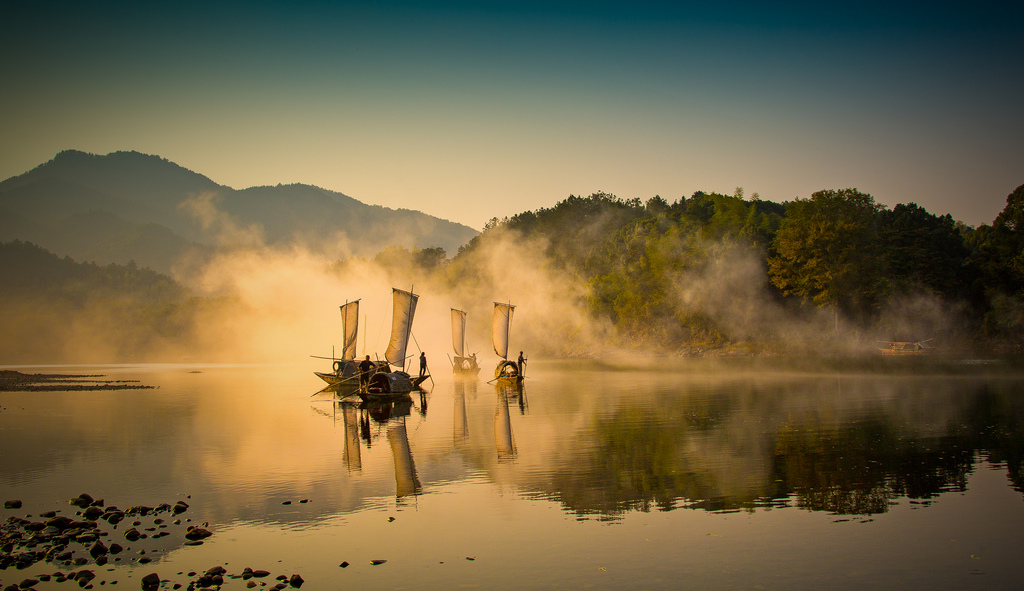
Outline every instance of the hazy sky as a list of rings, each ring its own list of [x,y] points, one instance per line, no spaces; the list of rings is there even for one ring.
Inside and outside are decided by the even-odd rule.
[[[551,205],[568,196],[604,191],[624,198],[661,196],[671,201],[699,190],[732,193],[736,187],[780,203],[825,188],[857,187],[888,206],[912,201],[972,225],[992,222],[1012,190],[1024,182],[1024,45],[1021,3],[783,3],[520,2],[445,2],[94,3],[5,3],[0,31],[0,179],[20,174],[70,148],[101,154],[124,149],[156,154],[232,187],[299,182],[339,191],[364,202],[419,210],[481,229],[486,220]]]

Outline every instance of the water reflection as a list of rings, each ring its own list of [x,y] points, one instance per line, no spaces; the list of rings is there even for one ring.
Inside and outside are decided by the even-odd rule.
[[[496,400],[497,400],[494,417],[494,426],[495,444],[497,452],[497,457],[499,461],[510,461],[515,459],[516,453],[515,446],[513,441],[507,396],[499,390]]]
[[[346,439],[345,456],[351,471],[353,456],[361,469],[360,439],[370,448],[375,437],[379,437],[379,429],[384,429],[391,452],[395,475],[395,496],[399,498],[420,493],[422,488],[418,477],[409,442],[406,420],[410,415],[414,403],[409,395],[394,399],[359,401],[338,401],[337,404],[342,407],[345,419]],[[421,394],[420,414],[425,415],[425,394]],[[358,412],[358,420],[354,419]]]
[[[430,414],[427,393],[384,403],[361,404],[327,399],[308,403],[308,384],[271,379],[252,370],[192,375],[156,373],[145,381],[162,385],[158,394],[5,394],[0,421],[0,456],[0,488],[12,496],[55,498],[89,492],[127,505],[186,492],[203,498],[226,518],[266,513],[274,519],[300,519],[301,515],[278,516],[272,508],[289,498],[319,498],[309,511],[326,513],[360,506],[364,499],[421,494],[437,484],[479,477],[530,496],[555,501],[567,512],[617,517],[635,511],[693,508],[716,511],[772,506],[854,515],[882,515],[900,498],[925,502],[945,492],[963,491],[980,461],[1005,469],[1012,489],[1024,493],[1024,382],[1014,377],[819,376],[732,372],[720,374],[624,371],[565,364],[535,371],[528,386],[496,386],[493,397],[477,395],[483,381],[454,379],[437,384]],[[124,489],[123,482],[139,482],[138,491]]]
[[[1015,489],[1020,490],[1024,425],[1019,383],[993,382],[976,383],[938,379],[892,380],[846,378],[775,382],[760,380],[722,385],[697,384],[674,394],[654,392],[654,405],[616,401],[616,409],[597,415],[591,427],[576,440],[575,453],[563,454],[551,472],[554,480],[537,491],[557,499],[573,512],[615,515],[634,510],[697,508],[716,511],[768,506],[792,506],[840,514],[869,515],[885,513],[898,497],[924,501],[944,492],[961,491],[979,459],[1005,466]]]
[[[466,386],[464,380],[455,380],[453,384],[453,443],[458,444],[468,438],[469,430],[468,421],[466,411]]]

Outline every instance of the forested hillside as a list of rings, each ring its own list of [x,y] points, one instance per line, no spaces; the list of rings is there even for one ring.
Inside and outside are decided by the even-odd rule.
[[[820,338],[822,348],[832,347],[836,337],[912,341],[933,339],[963,347],[995,344],[1019,349],[1024,313],[1024,185],[1008,196],[1006,208],[993,223],[973,230],[947,216],[937,216],[910,202],[888,209],[857,189],[827,190],[783,204],[720,194],[699,192],[671,203],[661,198],[623,200],[604,193],[566,199],[555,206],[491,222],[451,263],[452,282],[473,274],[464,268],[475,251],[499,240],[543,240],[549,261],[586,283],[585,304],[592,316],[611,320],[618,343],[669,349],[700,344],[708,349],[743,343],[761,350]]]

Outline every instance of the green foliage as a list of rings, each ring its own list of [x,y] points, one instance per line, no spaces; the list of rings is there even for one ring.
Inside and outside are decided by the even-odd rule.
[[[881,207],[868,195],[853,189],[818,191],[809,199],[798,199],[787,204],[784,219],[781,223],[773,244],[775,255],[767,259],[771,282],[787,295],[793,295],[812,301],[820,306],[833,306],[846,310],[864,311],[877,302],[883,278],[883,268],[878,263],[881,247],[879,231]]]
[[[907,293],[918,291],[955,296],[965,295],[969,281],[962,268],[968,252],[958,228],[950,215],[940,217],[929,213],[918,205],[911,203],[898,205],[891,210],[881,212],[880,230],[882,242],[885,247],[885,264],[890,287],[895,293]]]

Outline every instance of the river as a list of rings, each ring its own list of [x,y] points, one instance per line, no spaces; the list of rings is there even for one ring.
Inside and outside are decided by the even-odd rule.
[[[165,588],[184,587],[214,565],[239,576],[245,567],[270,572],[268,577],[224,579],[223,588],[270,587],[298,573],[307,589],[579,589],[1016,589],[1024,573],[1024,376],[992,366],[811,370],[764,361],[700,360],[618,365],[584,361],[531,362],[521,391],[488,384],[488,370],[468,381],[438,369],[424,392],[396,404],[362,407],[319,392],[318,362],[277,365],[139,365],[13,368],[23,372],[100,373],[113,380],[137,380],[155,389],[87,392],[0,392],[0,500],[21,500],[22,507],[3,509],[0,517],[33,520],[50,510],[81,519],[68,501],[85,492],[109,507],[187,503],[185,514],[144,514],[103,529],[102,539],[126,548],[95,565],[84,544],[68,543],[80,565],[43,561],[0,570],[0,588],[44,575],[34,589],[71,588],[54,575],[91,568],[93,587],[116,583],[137,589],[145,574],[159,574]],[[202,527],[213,534],[197,545],[185,545],[188,526]],[[147,538],[129,544],[122,535],[133,519]]]

